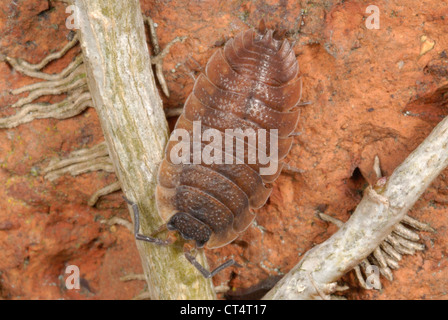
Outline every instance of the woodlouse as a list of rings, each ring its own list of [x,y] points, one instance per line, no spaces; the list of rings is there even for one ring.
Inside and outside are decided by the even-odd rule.
[[[235,38],[228,41],[223,48],[216,51],[207,63],[205,72],[196,79],[193,91],[185,103],[184,109],[175,126],[175,130],[185,129],[193,142],[193,121],[200,121],[202,130],[209,128],[217,129],[224,139],[226,129],[251,129],[277,130],[278,146],[278,158],[277,169],[273,174],[261,175],[259,170],[264,166],[258,161],[248,164],[248,152],[244,153],[244,164],[237,164],[233,153],[234,164],[207,164],[203,162],[199,164],[177,164],[173,161],[171,152],[178,142],[170,140],[165,151],[165,157],[160,166],[156,191],[157,207],[167,229],[178,231],[185,240],[194,240],[196,247],[218,248],[232,241],[251,224],[255,216],[253,210],[263,206],[271,193],[271,184],[278,176],[282,170],[283,160],[289,152],[293,141],[291,134],[295,129],[299,118],[299,106],[302,85],[297,61],[292,47],[288,40],[283,38],[282,32],[266,28],[263,19],[258,28],[241,32]],[[206,277],[210,277],[229,265],[236,264],[231,259],[211,272],[205,270],[187,251],[186,256]],[[137,239],[168,245],[168,241],[136,234]],[[202,152],[208,144],[202,141],[199,147]],[[249,150],[249,140],[244,142],[245,149]],[[138,230],[138,214],[136,214],[136,230]],[[193,161],[193,154],[186,157]],[[268,149],[273,147],[267,143]]]

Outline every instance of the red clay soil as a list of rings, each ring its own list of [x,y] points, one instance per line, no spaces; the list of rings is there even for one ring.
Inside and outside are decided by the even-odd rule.
[[[374,156],[379,155],[384,175],[389,175],[426,136],[446,114],[448,97],[448,4],[442,1],[374,1],[380,12],[380,29],[367,29],[366,24],[368,2],[362,1],[175,1],[142,1],[142,10],[158,24],[157,31],[161,47],[177,36],[189,36],[186,41],[173,46],[163,66],[171,96],[163,99],[165,108],[181,107],[192,89],[194,78],[211,56],[227,39],[256,24],[263,16],[269,25],[286,28],[290,37],[297,40],[295,48],[304,83],[303,100],[313,102],[303,109],[295,143],[287,160],[289,164],[304,171],[299,174],[282,174],[277,181],[272,195],[266,206],[258,210],[256,222],[231,245],[206,252],[212,267],[233,256],[244,268],[228,268],[213,278],[215,284],[229,287],[232,292],[253,287],[271,276],[280,276],[288,272],[308,249],[327,239],[337,228],[320,220],[316,214],[319,210],[345,221],[355,209],[364,188],[375,180],[372,168]],[[67,175],[52,182],[44,180],[42,172],[52,157],[63,157],[75,150],[93,146],[104,139],[95,110],[90,108],[80,115],[67,120],[41,119],[10,129],[0,129],[0,297],[6,299],[130,299],[144,290],[144,281],[121,282],[120,276],[143,272],[132,234],[122,226],[109,227],[99,221],[114,216],[130,219],[120,191],[106,196],[92,209],[86,202],[94,192],[116,180],[114,174],[95,172],[74,177]],[[343,295],[350,299],[448,299],[448,239],[447,235],[448,171],[444,170],[410,212],[411,216],[428,223],[438,231],[434,233],[420,233],[427,250],[403,258],[392,282],[382,279],[383,290],[362,290],[351,272],[342,279],[352,288]],[[0,53],[36,63],[48,54],[63,47],[71,31],[65,27],[65,3],[34,0],[8,1],[0,9]],[[7,106],[18,100],[7,91],[38,81],[14,71],[8,64],[0,61],[0,117],[16,113]],[[64,269],[69,265],[79,265],[82,279],[80,290],[66,290]],[[50,64],[44,71],[50,73],[61,71],[80,50],[78,45],[61,59]],[[63,97],[41,99],[53,103]],[[301,25],[301,9],[305,15]]]

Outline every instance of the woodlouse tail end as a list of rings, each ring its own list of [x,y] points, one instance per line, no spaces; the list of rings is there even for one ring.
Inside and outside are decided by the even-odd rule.
[[[287,31],[285,28],[272,28],[275,30],[270,30],[266,25],[266,19],[262,18],[259,23],[257,30],[258,33],[262,36],[266,35],[267,32],[269,37],[271,37],[276,40],[282,40],[286,37]]]
[[[267,29],[266,27],[266,23],[264,19],[265,18],[262,18],[259,23],[258,30],[258,31],[260,34],[264,34],[265,33]]]
[[[274,31],[273,38],[276,40],[281,40],[285,38],[286,36],[287,30],[285,29],[279,29]]]

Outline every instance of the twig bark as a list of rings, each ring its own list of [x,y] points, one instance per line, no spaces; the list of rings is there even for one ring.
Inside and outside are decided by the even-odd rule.
[[[127,197],[137,203],[141,214],[141,233],[150,235],[162,222],[156,210],[154,194],[156,183],[157,166],[163,156],[163,151],[168,138],[168,129],[160,98],[157,92],[145,37],[143,21],[139,1],[81,0],[75,0],[76,14],[80,28],[80,40],[85,59],[89,87],[100,121],[111,158],[121,185]],[[215,295],[211,281],[204,279],[184,257],[181,245],[159,246],[138,241],[137,245],[148,285],[150,299],[214,299]],[[207,264],[204,254],[199,254],[198,258],[202,264]]]
[[[375,250],[378,246],[392,231],[431,183],[448,164],[448,116],[433,129],[431,133],[407,158],[392,174],[385,185],[379,188],[368,187],[363,198],[350,218],[334,235],[324,242],[308,251],[297,265],[266,295],[264,299],[320,299],[319,292],[329,295],[335,282],[361,262]]]

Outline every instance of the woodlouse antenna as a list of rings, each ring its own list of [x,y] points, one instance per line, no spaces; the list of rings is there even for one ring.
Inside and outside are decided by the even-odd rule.
[[[131,205],[134,215],[134,235],[137,240],[140,240],[161,245],[169,245],[173,243],[173,241],[169,240],[163,240],[158,238],[146,236],[141,234],[138,232],[140,228],[139,217],[139,210],[137,204],[131,201],[124,196],[123,195],[124,200],[130,205]],[[161,231],[159,227],[159,230]]]

